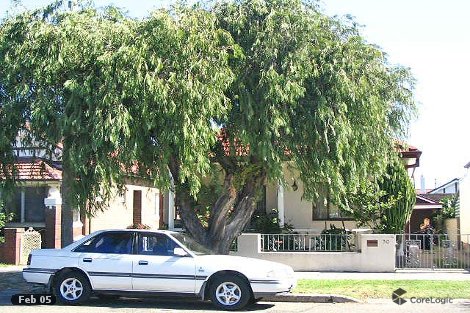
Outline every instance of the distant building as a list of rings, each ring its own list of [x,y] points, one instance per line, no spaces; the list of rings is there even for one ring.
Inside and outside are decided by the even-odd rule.
[[[460,180],[460,209],[459,213],[460,223],[460,234],[470,234],[470,162],[464,166],[465,172],[464,176]],[[462,236],[462,241],[466,240],[466,243],[470,243],[469,240],[469,236]]]

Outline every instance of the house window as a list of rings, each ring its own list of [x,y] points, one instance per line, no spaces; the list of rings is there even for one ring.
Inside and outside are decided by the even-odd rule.
[[[312,220],[325,220],[329,219],[329,208],[330,204],[326,197],[322,196],[320,196],[317,200],[316,202],[312,202]]]
[[[331,202],[327,197],[321,196],[317,201],[312,203],[312,220],[348,220],[352,218],[347,212],[341,211],[339,207],[331,203]]]
[[[14,215],[12,222],[22,223],[27,222],[45,222],[45,209],[44,200],[47,196],[47,187],[23,187],[16,190],[12,198],[7,202],[6,209],[7,213],[13,213]]]

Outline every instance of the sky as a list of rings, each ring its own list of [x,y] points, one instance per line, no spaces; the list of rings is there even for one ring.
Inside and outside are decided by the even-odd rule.
[[[409,67],[417,81],[415,95],[418,106],[418,117],[411,122],[407,142],[422,151],[420,166],[414,173],[417,188],[421,185],[421,176],[424,177],[426,188],[432,188],[464,175],[464,165],[470,162],[470,141],[466,141],[465,136],[470,134],[470,100],[467,94],[470,89],[470,17],[470,0],[320,0],[320,7],[329,16],[351,14],[362,27],[361,32],[368,42],[378,45],[388,54],[391,63]],[[153,9],[167,5],[171,1],[155,0],[94,0],[97,7],[112,4],[128,10],[129,15],[136,17],[146,16]],[[31,9],[50,3],[50,0],[22,0],[23,6]],[[5,17],[7,9],[11,11],[11,0],[0,0],[0,18]]]

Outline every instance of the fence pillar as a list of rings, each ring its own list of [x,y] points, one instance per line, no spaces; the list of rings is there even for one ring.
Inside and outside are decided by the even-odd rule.
[[[9,264],[13,264],[17,265],[20,264],[21,251],[21,238],[24,232],[24,228],[5,228],[4,231],[5,237],[5,241],[3,249],[4,254],[3,257],[3,262]]]
[[[45,248],[60,249],[61,247],[61,205],[57,205],[46,209],[45,218]]]
[[[234,253],[235,255],[246,256],[256,257],[261,251],[260,243],[261,237],[261,235],[256,233],[242,233],[237,239],[237,252]]]
[[[61,248],[62,240],[62,199],[61,194],[59,188],[52,186],[49,190],[49,194],[47,198],[44,199],[44,203],[47,208],[45,214],[45,248],[59,249]]]
[[[359,270],[361,272],[395,272],[396,237],[394,234],[361,234],[361,266]]]

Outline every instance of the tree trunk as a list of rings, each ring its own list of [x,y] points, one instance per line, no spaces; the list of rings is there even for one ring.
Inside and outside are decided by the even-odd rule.
[[[62,247],[65,247],[73,242],[73,210],[70,205],[70,201],[67,196],[70,195],[70,188],[71,178],[67,164],[66,160],[63,156],[62,169],[62,182],[61,186],[62,206],[62,212],[61,216],[62,230],[61,235]],[[64,144],[64,156],[65,154],[65,146]]]
[[[257,192],[264,183],[266,175],[263,170],[247,179],[243,187],[237,192],[233,185],[233,175],[229,173],[225,176],[222,195],[221,194],[212,207],[207,228],[203,226],[196,213],[191,206],[192,198],[189,192],[189,186],[182,184],[176,190],[176,201],[179,208],[183,223],[191,235],[201,244],[218,254],[228,254],[232,243],[237,236],[241,233],[250,220],[255,210],[256,198]],[[177,169],[173,165],[172,176],[178,173]]]

